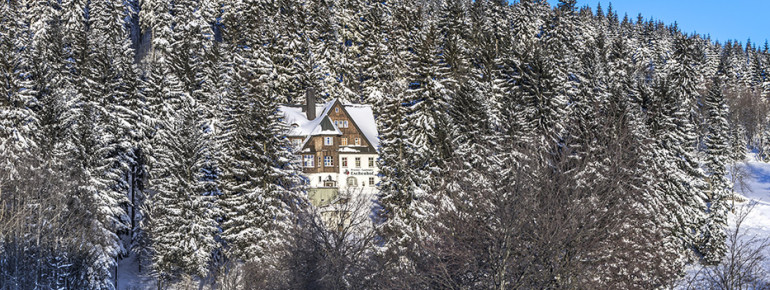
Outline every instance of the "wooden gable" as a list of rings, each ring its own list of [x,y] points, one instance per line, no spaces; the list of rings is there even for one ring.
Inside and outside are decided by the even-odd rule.
[[[348,127],[343,128],[338,126],[339,130],[344,134],[339,138],[348,138],[348,145],[354,145],[354,138],[360,138],[361,142],[361,146],[367,147],[368,151],[373,152],[377,152],[373,146],[363,133],[363,132],[358,125],[353,119],[339,100],[336,100],[334,104],[330,110],[328,114],[332,122],[343,121],[348,121]]]

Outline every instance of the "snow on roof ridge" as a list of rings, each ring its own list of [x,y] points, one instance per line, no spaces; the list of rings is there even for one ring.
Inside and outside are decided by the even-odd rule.
[[[352,120],[359,128],[364,136],[371,145],[376,150],[379,145],[378,134],[373,114],[373,106],[370,104],[359,104],[347,103],[338,98],[334,98],[329,101],[324,103],[316,103],[317,117],[313,120],[308,120],[306,112],[302,112],[302,105],[280,105],[278,110],[284,113],[284,122],[290,126],[296,123],[297,127],[290,127],[287,136],[302,136],[306,137],[303,143],[303,147],[310,138],[312,136],[331,134],[343,134],[337,125],[329,119],[335,131],[325,131],[321,129],[321,124],[325,118],[329,118],[328,114],[335,103],[339,101],[350,116]]]

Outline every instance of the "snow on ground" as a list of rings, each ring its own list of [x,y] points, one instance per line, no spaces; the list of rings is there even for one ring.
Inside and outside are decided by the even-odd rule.
[[[152,278],[140,273],[137,259],[135,254],[132,253],[131,255],[119,261],[118,268],[118,290],[127,290],[150,289],[154,288],[154,281]]]
[[[741,227],[747,231],[745,233],[748,237],[755,236],[762,238],[770,238],[770,163],[766,163],[758,160],[755,153],[749,153],[745,163],[739,165],[747,175],[745,179],[745,187],[738,184],[733,189],[748,199],[748,201],[743,203],[736,203],[736,209],[741,205],[750,204],[755,204],[755,206],[746,218]],[[765,269],[770,272],[770,250],[764,255],[769,259],[765,261]],[[731,223],[735,218],[731,216]]]
[[[746,237],[770,238],[770,164],[758,160],[755,153],[749,153],[745,163],[737,164],[738,169],[734,171],[745,174],[743,185],[737,184],[733,189],[748,200],[744,202],[736,202],[736,208],[750,204],[756,204],[742,225]],[[118,290],[150,289],[154,287],[154,280],[145,274],[139,272],[138,264],[136,260],[136,255],[132,254],[119,262],[118,275]],[[764,265],[765,270],[770,272],[770,247],[765,254],[766,259]],[[697,272],[699,267],[688,268],[688,275],[692,275]],[[732,227],[736,218],[732,213],[729,219]]]
[[[741,235],[738,240],[747,241],[753,238],[760,239],[770,239],[770,164],[759,160],[756,153],[748,153],[744,162],[735,164],[735,168],[731,168],[732,173],[737,173],[735,177],[731,177],[735,183],[733,190],[746,200],[742,202],[736,201],[735,204],[736,213],[731,213],[728,218],[729,224],[728,234],[735,229],[736,215],[742,210],[746,210],[751,204],[753,207],[741,225]],[[687,268],[687,277],[683,279],[682,283],[692,279],[698,280],[697,274],[703,267],[699,265],[694,265]],[[770,274],[770,248],[767,248],[764,252],[765,259],[763,269]],[[690,289],[693,287],[683,284],[675,288],[680,289]],[[737,176],[744,176],[741,182]]]

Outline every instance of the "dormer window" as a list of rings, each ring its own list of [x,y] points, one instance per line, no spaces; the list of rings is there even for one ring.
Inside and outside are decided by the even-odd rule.
[[[324,145],[327,146],[332,146],[333,144],[333,137],[324,137]]]

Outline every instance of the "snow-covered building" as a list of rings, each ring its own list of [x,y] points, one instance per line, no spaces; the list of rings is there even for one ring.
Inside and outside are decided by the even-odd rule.
[[[344,198],[351,194],[373,194],[376,190],[376,186],[379,181],[377,162],[378,133],[371,105],[351,104],[343,103],[338,98],[325,103],[316,103],[313,91],[309,90],[305,105],[284,105],[279,107],[283,121],[288,127],[287,136],[294,146],[296,157],[302,165],[304,172],[310,181],[308,193],[311,202],[318,206],[329,204],[340,198]]]

